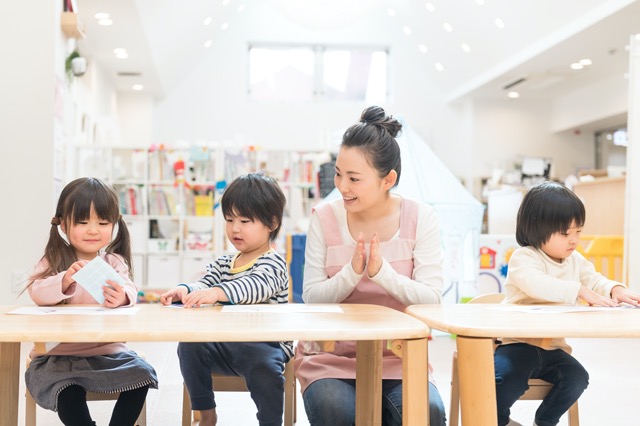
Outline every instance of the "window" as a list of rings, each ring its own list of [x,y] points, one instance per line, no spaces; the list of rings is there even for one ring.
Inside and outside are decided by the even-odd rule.
[[[339,48],[320,46],[301,46],[296,47],[249,47],[249,77],[250,95],[253,100],[264,101],[351,101],[384,104],[387,99],[387,50],[380,48]]]

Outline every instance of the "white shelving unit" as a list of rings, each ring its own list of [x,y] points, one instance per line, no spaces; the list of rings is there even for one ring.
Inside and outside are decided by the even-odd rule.
[[[80,145],[76,147],[72,161],[75,166],[74,177],[89,176],[100,178],[113,185],[119,195],[122,212],[131,236],[135,281],[144,289],[161,289],[170,288],[181,282],[191,281],[202,275],[207,264],[214,258],[224,253],[234,251],[234,247],[226,240],[224,224],[219,205],[221,194],[228,183],[240,174],[259,171],[274,177],[280,184],[287,198],[284,226],[275,248],[284,253],[286,232],[305,232],[312,207],[319,201],[317,170],[320,164],[330,157],[328,153],[258,150],[247,147],[241,149],[214,144],[173,147],[155,146],[122,147],[117,146]]]

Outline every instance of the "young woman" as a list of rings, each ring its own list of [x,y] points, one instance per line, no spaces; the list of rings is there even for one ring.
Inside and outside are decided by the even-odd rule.
[[[362,113],[360,121],[345,132],[335,166],[335,185],[342,195],[340,199],[321,205],[314,210],[308,232],[305,259],[303,299],[310,303],[365,303],[382,305],[401,310],[410,304],[440,303],[443,283],[440,232],[434,210],[427,205],[392,194],[390,190],[398,183],[401,172],[400,149],[395,139],[402,125],[379,107],[369,107]],[[301,383],[305,408],[311,425],[353,425],[355,417],[355,342],[336,342],[334,352],[324,352],[312,342],[300,342],[296,357],[296,376]],[[402,425],[402,361],[387,349],[383,359],[383,424],[388,425]],[[445,425],[445,410],[436,386],[429,383],[430,425]]]

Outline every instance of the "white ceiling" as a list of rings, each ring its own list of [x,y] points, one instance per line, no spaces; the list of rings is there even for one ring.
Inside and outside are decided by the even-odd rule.
[[[170,91],[208,53],[203,43],[209,39],[222,43],[222,24],[237,25],[256,6],[273,8],[304,30],[313,30],[321,42],[323,32],[360,28],[353,24],[363,20],[374,20],[389,37],[389,46],[409,46],[425,75],[441,88],[449,102],[467,97],[504,98],[506,85],[522,78],[524,82],[513,87],[528,98],[550,98],[573,91],[580,87],[610,76],[625,78],[628,64],[628,53],[625,49],[631,35],[640,33],[640,0],[430,0],[191,0],[185,1],[153,0],[77,0],[79,15],[86,29],[87,39],[79,41],[79,49],[89,60],[96,61],[114,78],[117,90],[130,91],[133,83],[140,83],[159,98]],[[108,12],[114,21],[113,26],[99,26],[93,17],[96,12]],[[586,57],[594,62],[586,70],[574,71],[568,65]],[[128,59],[115,59],[113,48],[127,48]],[[496,17],[502,19],[505,28],[499,29],[495,24]],[[448,22],[454,30],[449,33],[442,28]],[[460,46],[467,43],[471,51],[466,54]],[[203,20],[212,16],[212,23],[204,27]],[[421,43],[427,47],[426,54],[417,49]],[[436,71],[435,63],[442,63],[443,71]],[[279,42],[296,42],[296,35],[290,38]],[[404,34],[404,26],[411,28],[411,35]],[[135,72],[136,76],[120,74]],[[396,13],[390,17],[390,8]]]

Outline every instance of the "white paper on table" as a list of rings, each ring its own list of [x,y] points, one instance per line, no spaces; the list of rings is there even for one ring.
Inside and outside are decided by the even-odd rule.
[[[343,313],[341,306],[329,305],[325,306],[321,305],[289,304],[285,305],[271,304],[255,304],[251,305],[224,305],[221,312],[254,312],[277,313]]]
[[[606,311],[621,309],[637,309],[629,305],[624,306],[612,307],[587,306],[581,305],[562,305],[552,306],[530,305],[512,305],[510,306],[506,306],[496,307],[492,309],[529,313],[538,313],[542,314],[547,313],[570,313],[583,312]]]
[[[141,309],[138,307],[134,307],[116,308],[112,309],[99,306],[81,306],[67,307],[68,305],[64,307],[56,306],[28,306],[17,308],[11,311],[6,314],[38,315],[102,315],[109,316],[134,315]]]
[[[104,261],[101,257],[97,256],[78,271],[72,277],[75,281],[91,294],[92,297],[100,304],[104,303],[104,299],[102,287],[108,285],[106,280],[111,280],[116,282],[121,285],[124,285],[125,281],[123,277],[118,274],[108,263]]]

